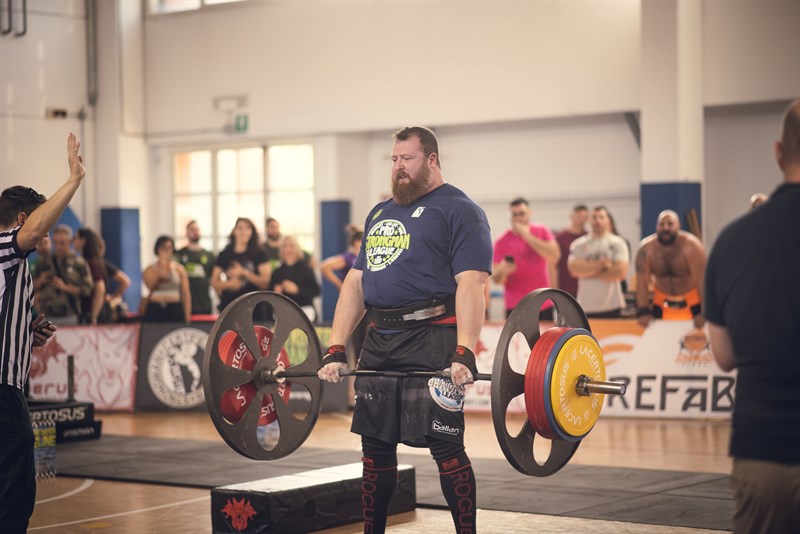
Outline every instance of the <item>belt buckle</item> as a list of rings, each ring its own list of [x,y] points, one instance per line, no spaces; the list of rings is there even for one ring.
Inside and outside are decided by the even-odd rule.
[[[403,320],[409,321],[414,320],[418,321],[436,317],[445,313],[446,309],[446,305],[441,305],[437,306],[418,310],[410,314],[403,315]]]
[[[665,299],[663,306],[670,309],[682,309],[687,307],[687,302],[684,300],[680,301],[668,300]]]

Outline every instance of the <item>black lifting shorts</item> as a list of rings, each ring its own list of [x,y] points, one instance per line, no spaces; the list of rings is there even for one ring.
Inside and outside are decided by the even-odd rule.
[[[431,378],[358,377],[355,383],[356,399],[351,432],[376,438],[389,443],[401,443],[416,447],[426,447],[425,436],[462,444],[464,435],[464,418],[463,411],[464,387],[455,387],[449,379]],[[358,364],[358,369],[404,371],[436,371],[446,368],[457,344],[456,328],[452,326],[423,326],[385,333],[370,327],[365,338]]]

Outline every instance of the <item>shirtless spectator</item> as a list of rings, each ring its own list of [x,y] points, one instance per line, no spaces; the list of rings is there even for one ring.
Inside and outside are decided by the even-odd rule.
[[[665,210],[660,213],[657,220],[656,233],[646,237],[640,243],[636,261],[637,283],[636,293],[637,315],[639,323],[646,327],[653,318],[669,320],[684,320],[693,319],[696,327],[702,327],[704,323],[701,311],[706,254],[703,244],[693,234],[680,230],[680,221],[677,213],[671,210]],[[651,305],[649,297],[649,285],[652,279],[653,285],[653,297]]]

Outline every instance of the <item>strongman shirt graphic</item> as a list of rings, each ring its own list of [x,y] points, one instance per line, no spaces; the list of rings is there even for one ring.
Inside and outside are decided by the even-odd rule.
[[[449,184],[444,184],[408,205],[400,206],[392,199],[377,205],[368,215],[365,226],[366,232],[354,268],[361,270],[365,305],[369,307],[386,308],[398,308],[454,294],[456,289],[455,275],[468,270],[491,272],[492,246],[489,225],[484,211],[457,188]]]

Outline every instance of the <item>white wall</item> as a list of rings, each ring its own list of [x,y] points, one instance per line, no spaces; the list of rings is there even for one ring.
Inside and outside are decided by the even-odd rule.
[[[748,210],[750,196],[757,192],[771,194],[783,179],[775,159],[774,144],[779,138],[781,117],[784,106],[771,104],[717,108],[706,111],[706,170],[704,232],[707,238],[706,247],[710,246],[725,225]]]
[[[27,34],[19,38],[12,34],[0,36],[0,189],[17,184],[28,185],[49,196],[65,181],[69,173],[66,157],[66,139],[69,132],[77,133],[84,143],[84,153],[88,165],[94,161],[93,146],[85,140],[93,135],[92,121],[83,121],[77,118],[81,109],[89,110],[86,104],[86,24],[83,0],[37,1],[28,1]],[[93,185],[88,183],[75,197],[72,206],[80,217],[90,212]],[[44,112],[48,107],[68,110],[67,119],[47,119]],[[14,31],[22,30],[20,3],[14,2]],[[8,4],[3,2],[3,18],[5,26],[5,9]]]
[[[705,0],[703,4],[703,59],[704,75],[703,79],[704,101],[707,106],[713,106],[777,100],[788,100],[800,96],[800,2],[796,0],[729,0],[721,1]]]
[[[228,95],[247,95],[251,136],[370,131],[418,121],[430,124],[463,124],[635,109],[638,99],[639,3],[635,1],[611,2],[381,2],[261,1],[219,6],[215,9],[146,19],[148,128],[156,136],[212,135],[225,124],[225,113],[212,109],[213,98]]]

